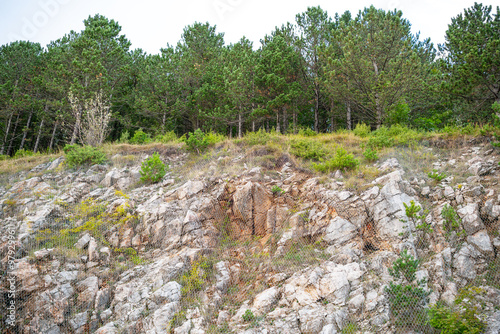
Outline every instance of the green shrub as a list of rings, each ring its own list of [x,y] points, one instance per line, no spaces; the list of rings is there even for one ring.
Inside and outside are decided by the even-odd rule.
[[[0,154],[0,161],[9,159],[10,157],[10,156],[2,154]]]
[[[193,133],[189,132],[188,137],[185,141],[189,151],[195,151],[199,154],[205,150],[206,150],[209,144],[208,138],[207,137],[200,129],[196,129]]]
[[[212,131],[205,133],[205,137],[207,141],[209,146],[212,145],[214,145],[223,141],[226,140],[226,136],[223,135]]]
[[[366,137],[370,134],[371,130],[371,128],[370,126],[363,123],[358,123],[355,127],[353,131],[354,134],[360,137]]]
[[[243,139],[243,141],[249,145],[253,146],[256,145],[265,145],[270,141],[271,137],[270,133],[267,133],[264,129],[260,128],[259,131],[246,133],[246,134]]]
[[[35,154],[33,151],[22,149],[21,149],[17,151],[16,152],[13,158],[15,159],[24,157],[36,155]]]
[[[246,322],[250,322],[254,320],[255,318],[255,316],[251,310],[247,309],[243,315],[242,316],[243,320]]]
[[[104,152],[100,149],[95,147],[89,146],[66,145],[63,150],[65,152],[66,160],[66,165],[71,168],[79,165],[88,164],[103,164],[106,160],[106,156]]]
[[[368,141],[367,146],[373,148],[378,148],[391,147],[395,145],[395,141],[388,133],[387,128],[383,127],[382,127],[374,132],[373,132],[372,136],[369,137]],[[385,129],[387,130],[380,130],[382,129],[386,128]],[[376,132],[379,131],[381,132]]]
[[[128,130],[126,130],[122,132],[120,136],[119,142],[122,143],[128,143],[130,138],[130,134]]]
[[[63,148],[63,152],[66,153],[67,153],[73,150],[80,148],[82,146],[75,144],[66,144]]]
[[[428,177],[437,181],[438,182],[439,182],[446,178],[447,176],[446,174],[442,173],[435,169],[432,170],[432,171],[428,173]]]
[[[352,154],[348,154],[344,148],[338,147],[333,157],[333,158],[321,163],[313,163],[313,167],[318,171],[325,173],[332,172],[336,170],[347,170],[356,168],[359,164],[358,160],[354,158]]]
[[[132,144],[145,144],[151,142],[151,139],[149,134],[147,134],[140,129],[136,131],[135,130],[134,136],[128,141]]]
[[[290,152],[294,155],[305,159],[318,160],[326,156],[327,152],[319,142],[317,141],[305,139],[293,139],[290,144],[291,148]]]
[[[341,334],[354,334],[358,332],[359,330],[359,326],[354,322],[348,322],[342,329]]]
[[[425,234],[432,234],[433,230],[430,224],[425,221],[426,213],[422,215],[417,214],[422,210],[421,206],[415,204],[415,201],[411,200],[409,205],[403,202],[405,209],[405,213],[409,220],[410,220],[414,223],[417,230],[421,231]],[[421,244],[422,237],[418,244]],[[417,223],[420,221],[420,224]]]
[[[298,131],[298,135],[307,137],[316,136],[318,135],[318,133],[311,129],[307,127],[300,127]]]
[[[444,220],[443,224],[443,228],[447,233],[451,233],[453,231],[457,232],[460,228],[461,224],[461,220],[457,213],[453,207],[448,205],[446,203],[441,212],[441,215]]]
[[[404,125],[408,124],[409,121],[410,109],[407,103],[403,102],[398,104],[394,106],[388,110],[386,119],[386,123],[392,125],[398,124],[400,125]]]
[[[363,155],[368,162],[374,162],[378,160],[379,158],[377,154],[377,151],[369,147],[363,152]]]
[[[190,295],[198,291],[202,290],[205,284],[209,279],[207,272],[208,271],[213,269],[213,261],[210,260],[204,257],[203,257],[198,261],[193,263],[189,271],[184,273],[180,279],[180,283],[182,287],[181,291],[183,295]]]
[[[271,188],[271,192],[275,195],[279,195],[285,192],[279,187],[280,186],[275,185]]]
[[[419,330],[426,328],[428,319],[427,314],[424,308],[427,302],[431,291],[426,291],[424,288],[426,282],[423,280],[417,281],[416,274],[420,263],[410,253],[409,255],[405,249],[393,264],[392,268],[389,268],[389,273],[396,281],[391,282],[385,287],[385,291],[390,307],[394,319],[394,323],[397,327],[408,328]]]
[[[178,140],[177,136],[174,131],[170,131],[168,132],[167,132],[163,135],[157,135],[154,140],[155,142],[159,142],[164,143],[174,142]]]
[[[160,181],[165,175],[168,168],[161,160],[158,153],[156,152],[145,161],[142,164],[140,172],[141,176],[141,181],[149,183],[155,183]]]
[[[483,313],[479,311],[482,305],[477,296],[486,293],[483,289],[475,287],[469,287],[461,290],[454,302],[454,306],[449,306],[443,303],[438,303],[432,306],[429,310],[429,322],[432,327],[441,330],[441,333],[446,334],[475,334],[482,333],[486,326],[485,322],[481,316]]]

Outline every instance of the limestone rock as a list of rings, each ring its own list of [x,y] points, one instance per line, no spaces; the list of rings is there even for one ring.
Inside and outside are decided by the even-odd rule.
[[[223,261],[219,261],[221,262],[216,263],[215,267],[216,269],[216,288],[223,293],[225,293],[230,283],[231,278],[229,270],[227,266],[227,262]]]
[[[319,307],[309,306],[304,308],[300,309],[298,313],[299,313],[300,327],[301,333],[313,334],[319,333],[323,329],[324,321],[326,316],[324,308]]]
[[[246,223],[253,220],[253,208],[252,187],[252,183],[248,182],[243,186],[237,189],[233,196],[234,203],[233,206],[233,212],[237,218],[241,219],[242,221]]]
[[[166,284],[157,290],[153,294],[153,299],[156,303],[160,304],[165,302],[172,303],[176,303],[180,301],[181,295],[181,285],[175,281],[171,281]]]
[[[31,264],[24,259],[14,264],[14,269],[12,272],[15,277],[16,275],[17,282],[20,282],[20,286],[17,290],[24,293],[30,293],[42,287],[42,282],[38,273],[36,266]]]
[[[462,208],[457,211],[458,214],[462,220],[462,225],[467,234],[471,235],[481,230],[486,229],[480,217],[478,205],[476,204],[468,204]]]
[[[255,297],[253,302],[253,306],[257,311],[258,314],[265,314],[270,311],[273,305],[277,302],[279,295],[279,291],[276,287],[272,287],[260,293]]]
[[[91,238],[90,234],[86,233],[76,242],[74,246],[78,249],[82,249],[86,248],[91,239]]]
[[[325,235],[323,238],[324,241],[330,244],[341,244],[346,242],[350,240],[355,236],[357,232],[357,228],[347,220],[339,216],[332,219],[326,230]]]
[[[493,256],[493,246],[486,230],[480,230],[474,234],[467,237],[467,242],[468,242],[473,245],[480,251],[488,255]]]
[[[95,297],[98,291],[99,287],[99,279],[95,276],[91,276],[82,281],[81,281],[76,284],[76,288],[78,295],[77,302],[82,308],[87,309],[91,308],[94,304]]]
[[[477,272],[475,268],[475,263],[474,258],[478,257],[477,251],[471,245],[465,244],[460,250],[457,254],[455,254],[453,262],[453,266],[456,270],[459,276],[467,279],[473,279],[477,276]]]

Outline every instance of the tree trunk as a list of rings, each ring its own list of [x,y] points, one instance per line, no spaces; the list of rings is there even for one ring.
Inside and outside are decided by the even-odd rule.
[[[229,125],[230,132],[229,133],[229,138],[232,139],[233,129],[232,130],[232,125]]]
[[[347,130],[352,130],[351,110],[351,105],[350,101],[348,101],[346,102],[347,114]]]
[[[33,109],[32,109],[29,115],[26,127],[23,132],[23,135],[19,149],[19,150],[23,149],[27,134],[27,133],[29,130],[29,128],[31,121],[33,113]]]
[[[75,144],[79,131],[81,119],[81,107],[78,107],[78,111],[76,117],[75,123],[70,143],[71,145]]]
[[[238,138],[241,138],[242,136],[242,115],[241,106],[240,108],[240,113],[238,115]]]
[[[3,140],[2,146],[0,150],[0,155],[3,155],[5,150],[6,142],[7,144],[8,135],[10,130],[12,119],[14,113],[12,112],[10,115],[7,126],[5,133],[4,142]]]
[[[165,129],[166,123],[167,110],[166,108],[164,114],[163,112],[162,123],[162,127],[163,135],[166,131],[166,127]],[[168,101],[167,97],[166,99],[165,97],[165,103],[167,106]]]
[[[37,137],[33,151],[34,151],[35,154],[38,150],[38,148],[40,140],[42,130],[44,122],[44,119],[42,119],[37,136]]]
[[[378,92],[375,92],[374,96],[375,100],[376,114],[376,124],[377,130],[382,125],[383,117],[383,112],[382,107],[380,101],[380,96]],[[373,61],[374,70],[375,72],[377,82],[378,80],[379,72],[377,63]]]
[[[280,123],[279,112],[276,112],[276,122],[277,120],[276,131],[278,133],[280,133]]]
[[[55,121],[53,131],[52,133],[50,142],[49,147],[49,151],[52,151],[54,142],[54,140],[58,125],[58,120],[56,120],[56,123]]]
[[[253,120],[252,123],[252,132],[255,132],[255,120]]]
[[[318,85],[315,85],[314,94],[315,94],[315,98],[314,117],[314,130],[315,132],[319,132],[319,89]]]
[[[330,132],[333,133],[336,127],[334,123],[335,122],[334,111],[334,102],[332,99],[330,110],[330,128],[331,126]]]
[[[14,126],[13,133],[9,142],[8,150],[7,151],[7,155],[10,155],[11,153],[13,144],[15,137],[16,132],[19,122],[20,114],[22,113],[18,113],[16,121]]]
[[[296,108],[294,108],[292,117],[293,125],[293,133],[296,134],[297,134],[298,130],[297,132],[297,112]]]
[[[283,124],[282,122],[283,133],[285,133],[286,135],[288,128],[288,117],[286,105],[283,109]]]
[[[383,112],[382,107],[380,103],[380,97],[378,93],[376,93],[374,94],[376,106],[376,121],[377,119],[376,128],[378,129],[382,125],[383,117]]]

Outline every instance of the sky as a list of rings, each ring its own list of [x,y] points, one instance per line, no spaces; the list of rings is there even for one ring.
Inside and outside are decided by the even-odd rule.
[[[296,14],[306,11],[308,7],[320,5],[332,17],[337,13],[341,14],[348,10],[355,16],[360,10],[371,5],[386,10],[400,9],[412,25],[412,33],[420,33],[420,39],[430,37],[432,42],[436,45],[445,41],[445,33],[452,19],[474,4],[474,0],[374,0],[370,2],[355,0],[342,1],[336,0],[185,0],[178,1],[160,0],[0,0],[0,46],[16,40],[28,40],[40,43],[43,47],[73,30],[80,32],[84,28],[83,20],[98,13],[116,21],[121,25],[123,34],[132,42],[132,48],[140,48],[149,53],[155,54],[168,44],[175,46],[180,39],[184,28],[196,22],[208,22],[224,35],[226,44],[237,42],[241,37],[245,36],[254,43],[254,48],[258,48],[263,37],[272,32],[274,28],[288,22],[294,23]],[[492,1],[484,1],[483,5],[497,5]]]

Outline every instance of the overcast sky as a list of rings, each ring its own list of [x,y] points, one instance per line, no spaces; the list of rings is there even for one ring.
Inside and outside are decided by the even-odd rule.
[[[413,33],[420,32],[421,39],[430,37],[434,44],[443,43],[446,29],[452,18],[473,5],[474,0],[374,0],[370,2],[355,0],[301,0],[185,0],[179,1],[159,0],[0,0],[0,45],[21,39],[39,42],[44,46],[72,30],[79,31],[83,29],[83,20],[98,13],[115,20],[122,26],[122,31],[132,43],[132,48],[141,48],[149,53],[156,53],[168,43],[173,46],[179,41],[184,27],[195,22],[208,22],[217,26],[217,32],[224,32],[226,44],[237,42],[243,35],[254,42],[254,47],[259,47],[261,38],[270,33],[275,27],[287,22],[294,22],[296,14],[304,12],[308,7],[319,5],[333,17],[335,13],[341,14],[348,9],[355,16],[358,11],[371,4],[385,10],[400,9],[412,25]],[[493,5],[494,1],[484,1],[483,5]]]

